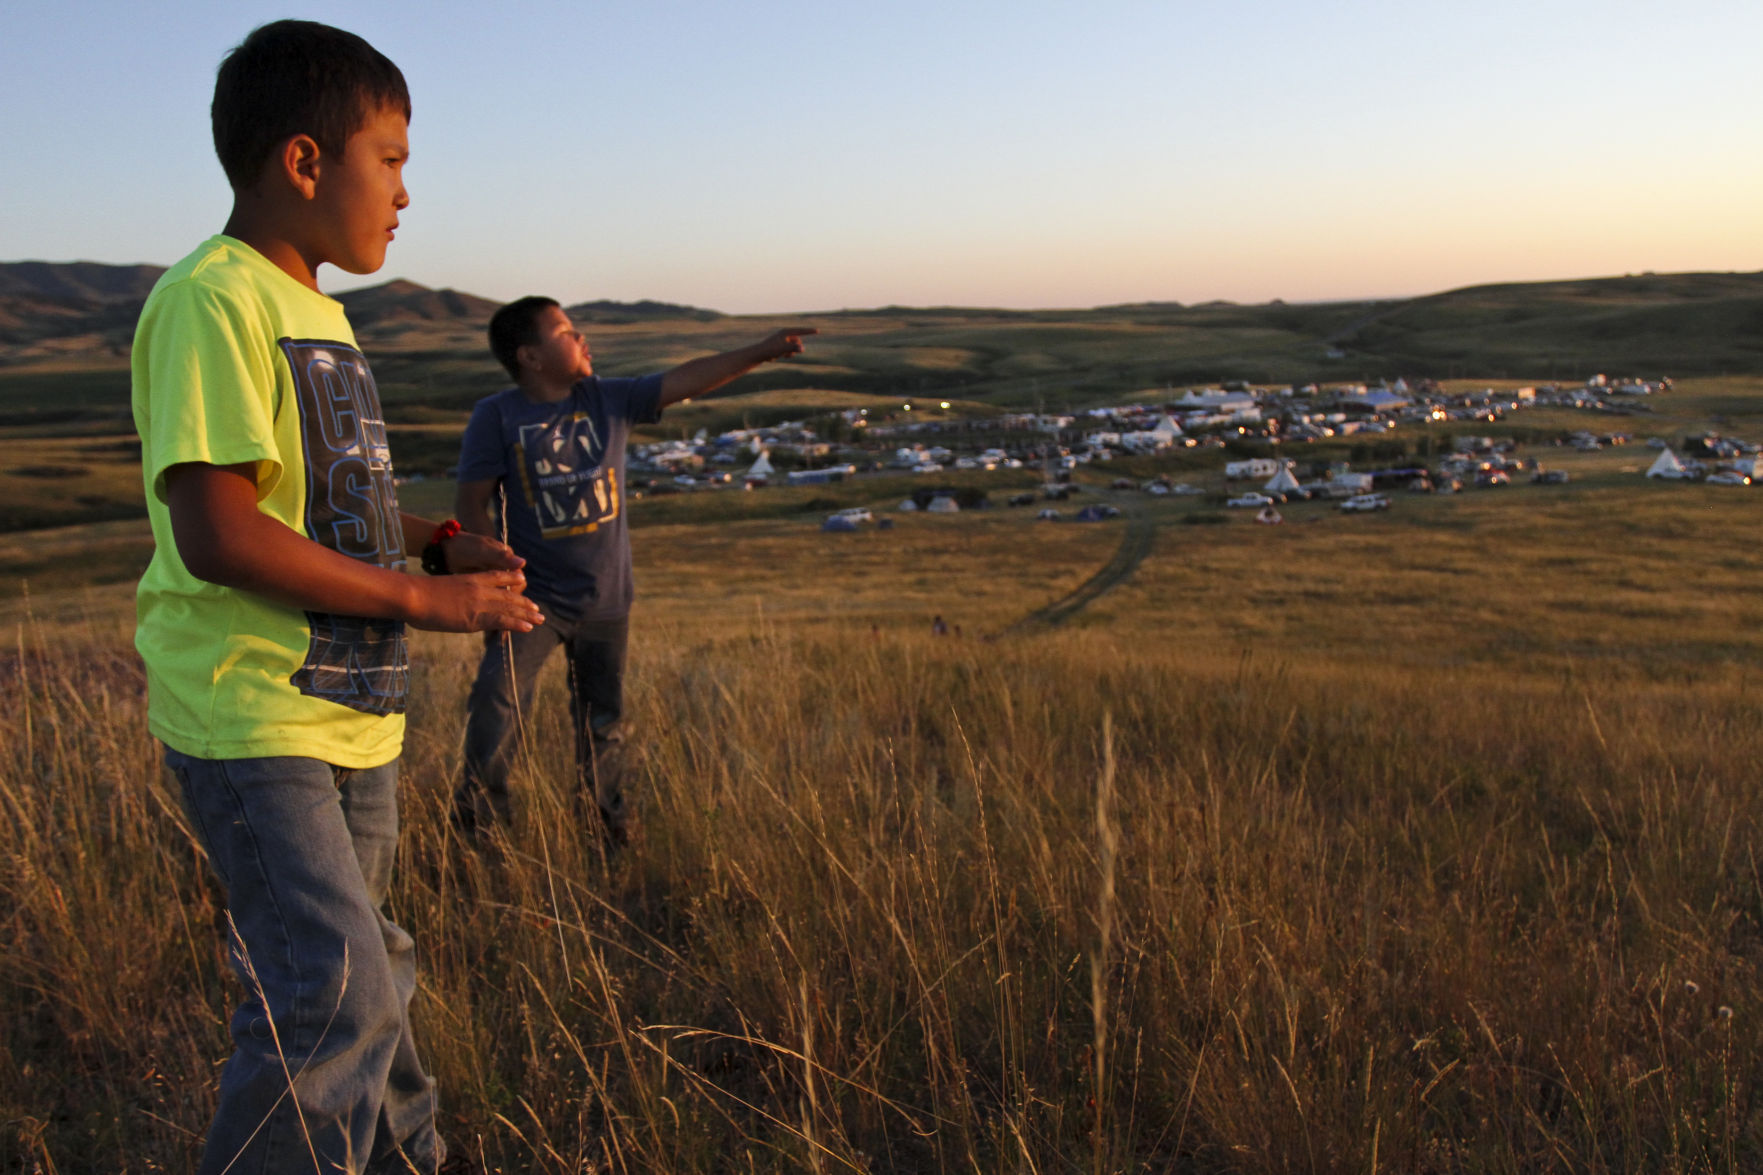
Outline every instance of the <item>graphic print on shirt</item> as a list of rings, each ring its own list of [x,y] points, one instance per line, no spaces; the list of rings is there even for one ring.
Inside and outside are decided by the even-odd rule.
[[[307,490],[305,521],[307,537],[342,554],[386,569],[403,569],[405,556],[386,432],[375,383],[363,354],[340,342],[282,339],[279,344],[291,367],[300,423]],[[332,701],[360,712],[383,715],[404,712],[409,673],[403,622],[307,611],[311,639],[305,660],[289,681],[304,694]]]
[[[591,533],[620,516],[621,504],[617,469],[604,467],[605,443],[590,414],[575,412],[549,421],[519,427],[517,462],[528,502],[532,504],[543,539]]]

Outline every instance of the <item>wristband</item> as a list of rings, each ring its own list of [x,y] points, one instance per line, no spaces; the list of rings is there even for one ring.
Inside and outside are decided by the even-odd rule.
[[[462,527],[457,519],[449,519],[437,526],[421,555],[421,565],[424,572],[430,575],[445,575],[450,574],[442,549],[444,543],[462,533]]]

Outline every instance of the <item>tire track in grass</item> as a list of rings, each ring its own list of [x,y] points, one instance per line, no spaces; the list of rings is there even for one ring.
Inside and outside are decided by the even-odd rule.
[[[997,633],[998,638],[1057,628],[1097,599],[1131,577],[1152,549],[1156,528],[1152,520],[1136,511],[1124,511],[1126,526],[1120,542],[1112,556],[1097,572],[1071,592],[1017,620]]]

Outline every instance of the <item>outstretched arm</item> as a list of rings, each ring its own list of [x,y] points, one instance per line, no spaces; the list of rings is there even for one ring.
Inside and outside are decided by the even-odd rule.
[[[356,560],[318,544],[258,510],[251,464],[221,466],[189,463],[173,466],[165,473],[166,495],[177,550],[187,569],[200,580],[250,591],[305,610],[402,620],[418,627],[445,631],[526,630],[543,621],[538,608],[521,594],[525,576],[515,568],[436,578],[405,575]]]
[[[713,391],[763,363],[798,354],[803,350],[802,337],[818,333],[815,328],[797,327],[783,329],[748,347],[688,361],[663,374],[660,403],[664,407]]]

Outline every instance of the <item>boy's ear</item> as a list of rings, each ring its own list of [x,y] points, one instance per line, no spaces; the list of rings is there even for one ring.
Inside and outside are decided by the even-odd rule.
[[[315,193],[320,170],[320,147],[309,134],[295,134],[281,144],[276,155],[278,178],[292,187],[305,199],[311,200]]]

